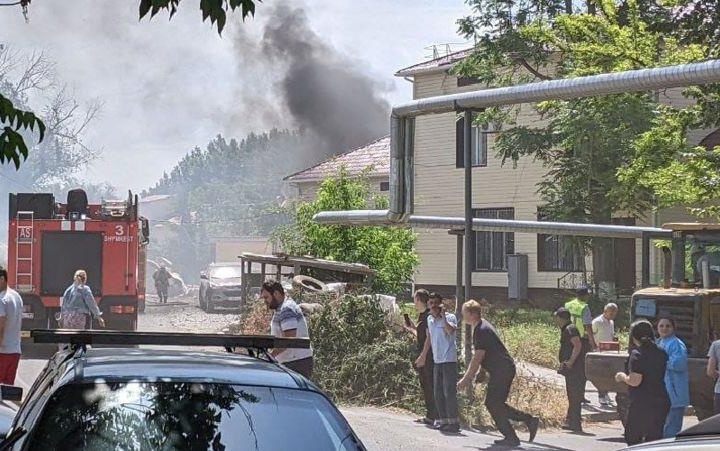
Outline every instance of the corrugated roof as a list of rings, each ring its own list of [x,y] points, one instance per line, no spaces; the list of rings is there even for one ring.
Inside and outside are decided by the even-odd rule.
[[[420,63],[401,69],[395,73],[396,76],[410,76],[422,73],[428,73],[438,71],[453,65],[462,60],[473,52],[473,48],[467,49],[451,53],[444,56]]]
[[[300,182],[321,181],[328,177],[337,175],[341,167],[345,166],[350,175],[358,175],[369,167],[372,167],[368,175],[372,177],[376,177],[389,176],[390,156],[390,137],[388,135],[361,147],[344,154],[339,155],[302,171],[286,176],[284,180],[292,182]]]

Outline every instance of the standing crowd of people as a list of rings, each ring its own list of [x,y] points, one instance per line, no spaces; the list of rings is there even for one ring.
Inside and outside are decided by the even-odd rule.
[[[405,328],[415,335],[420,352],[415,362],[426,409],[425,416],[417,421],[447,433],[460,432],[460,418],[457,392],[470,387],[481,379],[487,382],[485,405],[503,439],[496,440],[497,445],[516,446],[521,443],[509,420],[526,424],[531,443],[537,434],[539,418],[510,406],[507,402],[516,371],[516,364],[493,325],[483,317],[483,306],[473,299],[462,304],[462,317],[472,329],[472,357],[464,374],[458,374],[458,319],[445,308],[442,296],[420,288],[414,294],[414,304],[418,314],[417,324],[405,316]],[[675,333],[676,324],[673,318],[660,316],[656,331],[648,320],[636,320],[629,329],[629,354],[624,372],[617,372],[615,380],[628,386],[628,405],[625,432],[626,442],[631,445],[674,436],[681,430],[685,409],[690,403],[687,347]],[[589,291],[583,288],[576,291],[576,296],[553,313],[560,332],[559,362],[558,373],[564,375],[568,405],[564,429],[582,433],[581,409],[585,399],[585,355],[603,343],[617,341],[614,322],[619,308],[614,302],[606,304],[602,314],[593,318],[588,305]],[[19,360],[23,303],[19,294],[7,285],[7,270],[0,270],[0,384],[14,385]],[[308,324],[298,304],[287,296],[281,283],[270,279],[262,284],[261,296],[267,307],[273,311],[270,327],[274,336],[309,338]],[[62,328],[81,329],[91,327],[93,318],[104,328],[104,321],[87,281],[87,272],[78,269],[62,298],[59,322]],[[314,352],[310,349],[273,349],[272,354],[279,362],[308,378],[312,377]],[[720,339],[712,343],[708,353],[707,376],[717,379],[714,397],[714,415],[720,413]],[[600,403],[609,407],[613,403],[607,392],[598,391]]]
[[[497,445],[516,446],[521,443],[509,420],[525,424],[529,432],[529,441],[533,441],[538,430],[539,418],[506,404],[516,371],[515,363],[494,327],[482,316],[483,306],[475,300],[469,300],[462,305],[463,320],[472,327],[472,358],[464,374],[458,375],[457,344],[458,321],[454,314],[446,312],[440,295],[421,289],[414,292],[414,304],[419,314],[417,324],[405,317],[405,328],[416,336],[420,354],[415,362],[417,368],[426,409],[425,416],[417,421],[444,432],[457,432],[459,428],[458,390],[464,390],[475,383],[477,374],[487,374],[486,407],[503,438],[496,441]],[[648,320],[636,320],[629,329],[629,353],[625,371],[616,374],[615,381],[628,385],[628,404],[625,439],[629,445],[676,436],[681,429],[685,408],[690,404],[689,393],[688,350],[682,340],[676,336],[674,318],[659,317],[656,330]],[[588,303],[589,289],[576,289],[576,296],[553,313],[560,332],[559,362],[558,373],[564,376],[568,403],[564,429],[577,433],[582,432],[582,404],[588,402],[585,398],[585,357],[588,352],[600,349],[603,342],[618,342],[614,321],[618,313],[618,306],[612,302],[605,305],[602,314],[593,318]],[[716,378],[720,375],[720,339],[710,347],[707,375]],[[608,392],[598,390],[599,404],[610,407],[614,404]],[[720,413],[720,378],[715,388],[715,414]]]
[[[473,329],[473,357],[464,375],[458,380],[457,334],[458,324],[456,316],[452,313],[445,311],[442,296],[420,288],[414,295],[414,304],[419,314],[417,325],[406,319],[406,329],[415,334],[421,352],[415,363],[417,367],[427,414],[418,421],[448,434],[460,431],[457,391],[462,390],[473,384],[481,369],[488,375],[488,387],[485,404],[503,438],[495,441],[497,445],[516,446],[521,443],[509,420],[524,422],[528,428],[530,441],[534,440],[540,420],[507,404],[510,388],[516,373],[515,363],[493,326],[482,315],[483,306],[475,300],[466,301],[462,307],[463,318]]]

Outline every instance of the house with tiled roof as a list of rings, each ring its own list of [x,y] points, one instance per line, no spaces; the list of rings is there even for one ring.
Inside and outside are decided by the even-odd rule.
[[[557,303],[567,296],[566,288],[571,288],[592,277],[592,258],[582,255],[569,237],[506,232],[476,232],[473,241],[474,256],[472,297],[492,300],[508,299],[508,270],[523,271],[527,281],[527,293],[522,297],[542,303]],[[463,120],[455,113],[418,116],[415,123],[414,162],[415,200],[414,213],[418,215],[459,217],[464,215]],[[471,134],[473,199],[472,206],[475,217],[534,221],[548,219],[542,213],[543,202],[538,192],[538,185],[548,170],[530,157],[520,159],[516,165],[503,163],[493,150],[496,130],[473,125]],[[456,269],[456,237],[441,229],[417,229],[417,249],[421,262],[415,278],[415,285],[449,296],[455,293]],[[454,75],[451,69],[471,53],[471,48],[399,69],[395,75],[413,83],[413,100],[487,88],[476,80]],[[613,243],[616,272],[616,287],[620,293],[631,293],[641,281],[641,241],[616,239]],[[665,222],[686,221],[688,217],[680,207],[648,215],[644,221],[617,217],[616,224],[660,226]],[[517,125],[540,126],[543,120],[531,104],[522,104],[516,119]],[[720,132],[694,131],[688,137],[690,143],[720,143]],[[658,93],[661,101],[677,105],[689,101],[681,96],[681,89],[671,89]],[[654,247],[651,251],[651,282],[657,282],[662,274],[659,253]],[[520,254],[522,258],[512,258],[519,264],[509,268],[507,255]]]
[[[316,165],[285,177],[284,180],[297,190],[297,197],[306,200],[314,199],[321,182],[327,178],[338,174],[341,167],[345,168],[351,176],[357,176],[364,173],[370,182],[372,193],[381,193],[389,191],[390,139],[388,135],[346,153],[335,156]]]

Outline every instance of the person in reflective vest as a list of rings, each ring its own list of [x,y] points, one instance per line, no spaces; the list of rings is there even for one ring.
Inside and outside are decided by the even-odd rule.
[[[582,352],[583,356],[588,352],[597,349],[592,327],[592,315],[587,302],[589,298],[589,290],[586,286],[575,289],[576,297],[565,303],[564,307],[570,314],[572,323],[580,334],[582,346]],[[584,386],[583,384],[582,396],[582,403],[589,404],[590,402],[584,395]]]
[[[596,350],[597,346],[594,337],[592,326],[592,315],[587,302],[589,298],[589,290],[586,286],[576,289],[576,297],[565,303],[564,307],[570,312],[572,322],[575,326],[580,334],[584,346],[586,351]]]

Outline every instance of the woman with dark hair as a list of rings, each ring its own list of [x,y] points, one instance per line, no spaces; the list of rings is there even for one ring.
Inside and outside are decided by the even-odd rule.
[[[665,351],[656,346],[653,327],[648,320],[640,320],[633,323],[630,328],[631,349],[628,361],[628,373],[618,372],[615,376],[616,381],[628,384],[628,395],[629,399],[625,432],[626,444],[631,445],[661,439],[666,418],[670,408],[670,402],[664,380],[668,357]]]
[[[656,344],[668,354],[668,361],[664,380],[671,403],[671,407],[664,426],[664,438],[675,437],[682,428],[685,409],[690,404],[689,393],[689,377],[687,348],[681,339],[675,335],[675,321],[671,318],[660,318],[657,324],[659,337]]]

